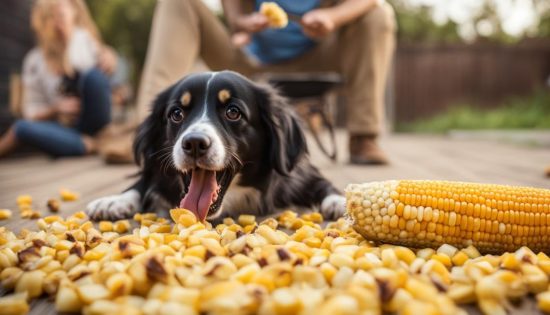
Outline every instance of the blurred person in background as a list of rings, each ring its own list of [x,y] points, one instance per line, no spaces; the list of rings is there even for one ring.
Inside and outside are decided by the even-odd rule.
[[[37,0],[33,5],[31,15],[31,26],[36,35],[38,45],[26,55],[23,64],[22,82],[23,80],[22,117],[0,139],[0,156],[6,155],[20,143],[35,147],[53,156],[75,156],[93,153],[97,149],[93,136],[110,122],[111,108],[111,93],[108,76],[115,71],[117,59],[115,52],[104,44],[83,0]]]
[[[225,16],[229,26],[228,31],[218,18],[199,0],[158,0],[153,22],[147,56],[138,96],[138,113],[143,121],[155,96],[190,71],[199,57],[213,70],[231,69],[248,76],[263,72],[317,72],[336,71],[342,75],[344,82],[344,94],[347,98],[346,106],[347,128],[350,135],[349,142],[350,162],[356,164],[386,164],[388,159],[377,143],[383,119],[385,85],[395,45],[395,19],[393,9],[384,0],[338,0],[331,1],[317,0],[278,0],[274,1],[287,12],[295,16],[300,16],[299,21],[290,21],[286,28],[278,29],[269,29],[267,17],[257,12],[263,0],[222,0]]]

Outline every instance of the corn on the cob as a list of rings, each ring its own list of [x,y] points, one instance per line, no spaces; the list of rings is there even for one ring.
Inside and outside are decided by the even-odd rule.
[[[522,246],[527,246],[536,251],[550,251],[550,190],[523,187],[439,181],[400,180],[349,185],[346,190],[348,212],[354,221],[354,228],[368,240],[417,247],[438,247],[446,242],[460,248],[473,245],[481,251],[487,253],[498,253],[515,250]]]

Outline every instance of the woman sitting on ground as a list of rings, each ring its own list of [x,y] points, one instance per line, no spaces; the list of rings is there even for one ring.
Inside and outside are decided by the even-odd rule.
[[[102,43],[96,27],[83,0],[38,0],[33,4],[31,20],[32,27],[37,37],[38,45],[28,53],[24,60],[22,77],[23,83],[22,119],[17,121],[0,140],[0,156],[5,155],[20,143],[35,147],[53,156],[75,156],[89,154],[95,152],[96,148],[93,136],[110,122],[111,110],[110,88],[107,76],[114,70],[116,63],[116,55],[113,50]]]

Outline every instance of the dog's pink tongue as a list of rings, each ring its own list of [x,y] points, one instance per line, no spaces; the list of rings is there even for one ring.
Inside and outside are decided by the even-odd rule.
[[[217,196],[218,185],[216,179],[216,172],[202,169],[196,169],[192,171],[191,182],[187,193],[180,203],[180,208],[184,208],[193,212],[199,221],[204,221],[208,213],[210,206],[215,200]]]

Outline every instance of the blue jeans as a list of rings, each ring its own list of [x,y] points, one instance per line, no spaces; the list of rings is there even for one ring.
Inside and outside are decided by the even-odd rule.
[[[92,136],[109,123],[111,118],[111,98],[108,78],[100,70],[94,69],[80,76],[78,83],[81,101],[81,110],[79,118],[74,127],[66,127],[54,121],[37,121],[19,120],[15,122],[14,129],[16,137],[18,141],[35,147],[53,156],[77,156],[86,154],[86,149],[81,137],[81,133]]]

